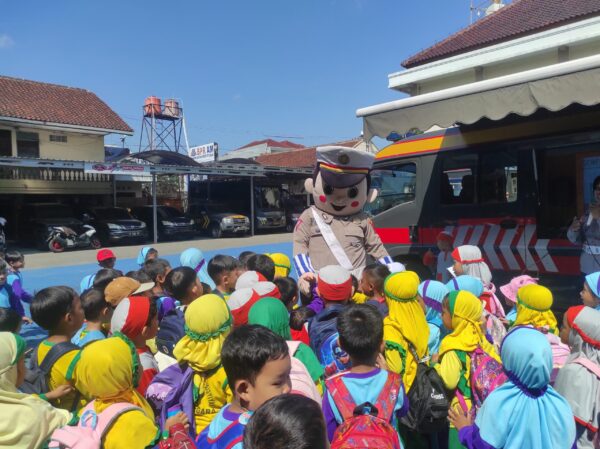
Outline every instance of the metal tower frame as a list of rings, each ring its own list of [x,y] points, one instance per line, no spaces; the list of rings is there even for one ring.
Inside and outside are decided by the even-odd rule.
[[[173,151],[179,153],[183,139],[183,153],[187,155],[189,149],[183,109],[179,100],[177,100],[179,105],[173,113],[167,113],[166,108],[161,104],[161,114],[156,114],[153,105],[148,108],[150,112],[149,114],[146,108],[146,104],[142,109],[142,126],[140,134],[140,139],[139,152],[157,150]],[[171,106],[170,109],[175,109]]]

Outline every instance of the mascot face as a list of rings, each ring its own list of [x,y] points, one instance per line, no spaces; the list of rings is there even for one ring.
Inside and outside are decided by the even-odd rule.
[[[335,188],[325,182],[319,172],[314,180],[310,178],[305,181],[305,187],[307,191],[312,194],[315,206],[320,210],[335,216],[349,216],[359,213],[367,203],[373,202],[377,196],[377,191],[373,189],[368,190],[367,185],[367,179],[363,178],[358,184],[352,186],[341,188]]]

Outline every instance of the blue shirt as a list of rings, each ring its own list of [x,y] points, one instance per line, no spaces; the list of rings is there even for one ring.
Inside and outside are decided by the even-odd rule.
[[[10,294],[6,286],[1,286],[0,289],[0,308],[5,308],[9,309],[12,308],[10,300]]]
[[[97,340],[101,340],[106,338],[105,334],[99,330],[87,331],[87,324],[84,324],[80,330],[75,334],[71,341],[72,343],[82,347],[92,342]]]
[[[96,274],[92,274],[87,276],[83,278],[80,284],[80,293],[83,293],[84,291],[89,289],[93,287],[94,279],[95,281]]]
[[[239,414],[229,411],[230,405],[226,405],[218,413],[207,428],[199,435],[196,441],[196,447],[199,449],[223,449],[227,448],[234,449],[243,449],[243,435],[245,426],[250,416],[250,412]]]

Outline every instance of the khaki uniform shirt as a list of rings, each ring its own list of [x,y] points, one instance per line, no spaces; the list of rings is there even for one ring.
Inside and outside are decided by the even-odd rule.
[[[351,216],[343,217],[337,217],[316,209],[316,211],[331,228],[347,255],[355,270],[365,268],[368,254],[377,260],[389,255],[372,225],[371,220],[366,213],[362,212]],[[308,255],[313,269],[317,271],[321,268],[328,265],[339,265],[339,263],[329,248],[317,224],[314,219],[312,210],[315,206],[311,206],[302,213],[295,228],[293,238],[293,251],[294,257],[300,254]]]

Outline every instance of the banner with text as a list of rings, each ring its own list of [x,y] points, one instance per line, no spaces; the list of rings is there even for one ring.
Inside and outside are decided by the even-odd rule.
[[[197,162],[200,163],[209,162],[213,162],[217,160],[218,152],[218,144],[215,142],[211,142],[211,143],[189,148],[189,156]]]
[[[86,162],[84,165],[84,169],[85,173],[93,173],[117,175],[125,175],[146,174],[150,174],[150,166],[146,165],[113,163],[104,163]]]

